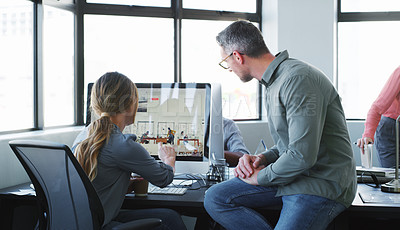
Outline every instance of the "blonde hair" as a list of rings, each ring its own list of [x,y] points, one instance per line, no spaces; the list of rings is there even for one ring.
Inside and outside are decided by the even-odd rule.
[[[100,118],[92,122],[88,127],[88,137],[76,146],[75,156],[88,176],[91,181],[93,181],[97,174],[97,158],[101,149],[108,141],[108,140],[114,127],[114,125],[109,117],[130,110],[133,105],[133,122],[134,122],[138,105],[138,94],[136,86],[129,78],[122,74],[117,72],[108,72],[98,79],[93,86],[91,94],[91,107],[94,112],[100,116]]]

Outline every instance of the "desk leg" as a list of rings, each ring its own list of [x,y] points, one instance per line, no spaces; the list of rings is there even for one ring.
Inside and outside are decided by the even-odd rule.
[[[34,229],[35,226],[38,219],[38,213],[37,202],[33,200],[34,201],[20,200],[12,200],[4,199],[0,201],[0,229],[16,229],[20,230],[27,229]]]
[[[0,229],[12,229],[13,210],[13,201],[11,200],[0,200]]]
[[[328,225],[327,230],[348,230],[350,229],[349,224],[349,219],[348,215],[344,212],[343,212],[340,214]]]
[[[220,230],[224,229],[207,214],[209,213],[204,213],[206,214],[201,214],[197,216],[196,222],[195,225],[194,230]]]

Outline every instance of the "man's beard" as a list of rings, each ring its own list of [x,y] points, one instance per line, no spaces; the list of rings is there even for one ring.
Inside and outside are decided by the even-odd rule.
[[[245,83],[251,81],[254,77],[249,74],[247,74],[241,77],[240,78],[241,81]]]

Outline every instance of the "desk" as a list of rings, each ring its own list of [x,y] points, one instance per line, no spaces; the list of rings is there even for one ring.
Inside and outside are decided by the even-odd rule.
[[[400,194],[388,193],[384,193],[378,188],[373,188],[363,184],[358,184],[358,191],[352,205],[337,218],[334,229],[358,229],[363,224],[365,225],[364,229],[374,229],[373,224],[377,223],[375,226],[382,227],[381,223],[391,225],[396,224],[400,224],[400,203],[364,203],[359,194],[360,193],[366,193],[382,195],[383,194],[400,196]],[[127,194],[122,208],[148,208],[161,207],[175,209],[183,215],[194,216],[206,213],[203,204],[206,188],[204,187],[197,190],[189,190],[183,195],[160,195],[150,194],[146,197],[136,197],[131,194]],[[12,221],[7,218],[13,218],[12,209],[19,205],[26,204],[34,205],[36,200],[35,196],[29,195],[13,195],[11,192],[19,191],[19,189],[29,189],[29,183],[23,184],[3,189],[0,189],[0,229],[9,229],[4,227],[4,221]],[[260,211],[273,212],[279,211],[280,207],[271,207]]]
[[[360,197],[360,193],[382,194],[400,196],[400,194],[385,193],[381,192],[380,188],[373,188],[364,184],[358,184],[357,193],[352,205],[336,218],[334,222],[330,224],[330,229],[346,230],[347,229],[361,229],[365,230],[372,229],[382,229],[382,227],[387,227],[392,226],[395,224],[400,224],[400,203],[393,203],[389,204],[379,203],[364,203]],[[148,208],[161,207],[173,209],[184,215],[191,216],[197,216],[200,214],[205,214],[206,212],[203,206],[205,187],[198,190],[188,190],[187,193],[181,196],[177,195],[157,195],[149,194],[148,197],[136,197],[132,194],[128,194],[123,204],[123,208]],[[272,216],[272,218],[278,218],[281,207],[276,206],[257,210],[267,216]]]
[[[378,218],[391,218],[396,219],[400,222],[400,203],[383,203],[379,202],[373,203],[364,203],[362,199],[360,194],[384,195],[389,196],[395,196],[400,198],[400,193],[388,193],[382,192],[380,188],[375,188],[368,186],[364,184],[358,184],[356,196],[352,204],[346,211],[350,215],[355,217],[356,216]]]
[[[204,197],[205,192],[207,188],[202,186],[201,188],[194,190],[187,190],[186,194],[180,195],[166,195],[150,194],[146,197],[137,197],[133,194],[127,194],[124,201],[122,208],[130,209],[131,208],[170,208],[175,210],[184,215],[191,216],[195,216],[206,213],[203,205]]]
[[[36,197],[30,194],[24,195],[17,195],[9,193],[14,192],[23,189],[31,190],[30,183],[26,183],[0,190],[0,229],[33,229],[34,226],[38,217],[37,212],[38,214],[37,202]]]

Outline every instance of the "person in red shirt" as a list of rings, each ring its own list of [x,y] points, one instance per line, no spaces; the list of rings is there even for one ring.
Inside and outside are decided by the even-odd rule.
[[[366,144],[373,143],[377,151],[378,158],[382,167],[395,167],[396,157],[396,131],[395,124],[396,120],[400,114],[400,65],[394,71],[385,84],[378,97],[374,102],[369,110],[365,124],[364,132],[361,138],[357,140],[357,145],[364,151],[362,147]]]

